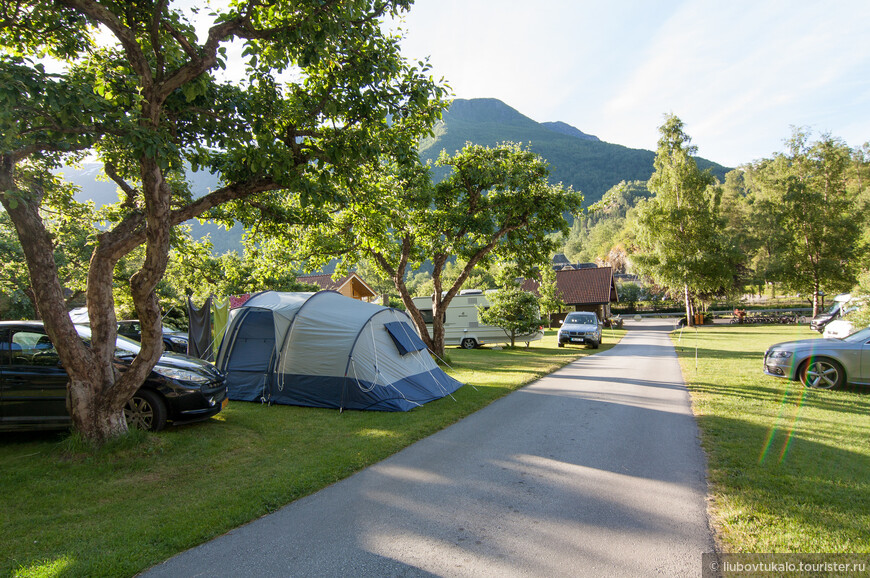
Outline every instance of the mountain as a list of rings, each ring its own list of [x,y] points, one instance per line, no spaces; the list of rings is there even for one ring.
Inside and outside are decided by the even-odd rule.
[[[97,207],[119,201],[118,186],[101,174],[102,164],[96,163],[83,163],[77,167],[64,167],[59,172],[63,174],[64,179],[79,186],[80,190],[75,196],[78,201],[92,200]],[[202,223],[194,219],[184,223],[191,226],[192,236],[197,239],[209,235],[214,254],[221,254],[231,250],[241,253],[243,227],[237,225],[228,230],[222,226],[211,223]],[[217,177],[208,173],[188,173],[188,178],[195,197],[199,197],[219,187],[219,183]]]
[[[586,140],[597,141],[601,141],[598,137],[584,133],[578,129],[561,121],[554,122],[545,122],[541,124],[548,129],[558,133]]]
[[[434,129],[434,136],[421,142],[420,155],[423,160],[434,160],[443,149],[452,154],[468,142],[491,146],[504,141],[522,142],[550,163],[552,183],[561,182],[583,192],[585,207],[599,200],[606,191],[621,181],[648,180],[653,171],[654,152],[608,143],[563,122],[537,122],[496,99],[456,99]],[[112,181],[97,179],[102,165],[87,163],[78,168],[66,168],[62,171],[66,179],[82,187],[77,199],[92,199],[98,206],[118,200],[117,187]],[[242,228],[238,225],[229,230],[213,224],[201,224],[196,220],[188,221],[196,238],[209,234],[217,255],[231,249],[241,251]],[[194,195],[200,196],[218,187],[217,177],[206,173],[190,173],[189,177]],[[696,158],[699,168],[709,168],[722,183],[729,169],[705,159]],[[446,169],[436,171],[435,178],[445,174]]]
[[[539,123],[525,116],[497,99],[456,99],[435,127],[434,136],[423,141],[420,154],[423,160],[434,160],[443,149],[451,154],[460,149],[468,142],[490,146],[505,141],[521,142],[549,162],[551,169],[551,181],[570,185],[584,194],[584,207],[598,201],[607,190],[621,181],[648,180],[653,172],[654,151],[635,149],[605,142],[563,122]],[[700,169],[710,168],[715,176],[721,181],[730,169],[705,159],[695,158]]]

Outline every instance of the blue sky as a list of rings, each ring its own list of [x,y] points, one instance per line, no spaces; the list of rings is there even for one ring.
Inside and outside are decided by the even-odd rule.
[[[495,97],[537,121],[563,121],[611,143],[654,150],[664,113],[679,115],[701,156],[731,167],[781,151],[793,125],[833,134],[855,147],[870,140],[870,0],[816,1],[747,1],[535,0],[417,0],[404,21],[404,54],[416,60],[429,56],[434,76],[446,78],[458,98]]]

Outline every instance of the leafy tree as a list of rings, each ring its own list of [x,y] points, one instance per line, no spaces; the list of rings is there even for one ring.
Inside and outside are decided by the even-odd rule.
[[[855,196],[847,191],[849,171],[852,165],[852,151],[840,140],[824,134],[816,143],[809,143],[807,133],[796,128],[788,143],[788,151],[757,163],[749,169],[762,199],[755,209],[764,213],[762,222],[766,222],[776,266],[771,272],[786,288],[813,295],[813,315],[817,314],[820,307],[819,291],[836,293],[847,290],[854,284],[861,263],[857,249],[865,218],[855,202]]]
[[[93,247],[93,241],[97,231],[94,223],[99,220],[92,203],[78,203],[73,198],[73,189],[65,185],[52,175],[48,175],[44,186],[55,191],[41,207],[40,214],[52,243],[54,259],[57,264],[58,274],[65,289],[64,298],[67,305],[81,304],[85,292],[87,266]],[[0,211],[0,295],[4,296],[5,303],[0,304],[0,315],[17,319],[31,319],[39,317],[34,293],[25,259],[25,254],[9,214]]]
[[[637,283],[633,282],[624,282],[619,285],[619,300],[626,305],[628,311],[635,311],[638,303],[641,299],[643,294],[641,286]]]
[[[547,265],[540,269],[540,284],[538,290],[540,297],[540,308],[542,312],[548,316],[549,321],[549,314],[560,313],[565,306],[561,293],[556,284],[556,273],[552,266]]]
[[[409,66],[400,56],[397,38],[384,35],[380,18],[408,9],[411,0],[364,0],[344,3],[289,1],[279,4],[240,0],[211,15],[211,25],[200,39],[186,12],[169,0],[128,3],[103,0],[16,1],[4,4],[7,16],[0,20],[0,42],[7,55],[0,59],[0,201],[12,220],[23,249],[37,306],[70,378],[68,404],[74,427],[96,445],[127,430],[122,409],[162,354],[158,285],[167,265],[172,226],[199,215],[252,225],[270,218],[296,219],[306,204],[339,198],[334,183],[354,173],[366,160],[386,153],[398,157],[412,155],[417,138],[439,117],[444,90],[427,73],[427,65]],[[95,155],[124,196],[110,211],[107,226],[96,237],[87,272],[87,305],[94,339],[87,345],[79,340],[66,312],[62,276],[41,210],[60,193],[50,182],[50,170],[85,154]],[[142,243],[145,247],[141,264],[127,281],[136,313],[142,324],[142,350],[127,370],[119,375],[112,362],[116,330],[112,285],[118,262]],[[244,43],[246,81],[238,85],[219,82],[212,73],[227,66],[225,44],[234,40]],[[221,187],[195,200],[184,180],[186,167],[220,175]],[[59,72],[50,72],[33,57],[54,57]]]
[[[496,291],[488,294],[487,298],[491,305],[487,308],[478,307],[480,323],[502,328],[510,339],[510,347],[514,349],[516,336],[537,332],[541,324],[540,313],[540,303],[538,297],[529,292],[522,290],[515,280],[515,274],[509,269],[500,276],[501,287]]]
[[[856,330],[870,326],[870,295],[870,271],[866,270],[858,275],[858,282],[852,290],[853,297],[859,297],[856,310],[848,314],[847,319],[852,322]]]
[[[496,262],[515,262],[520,273],[529,274],[537,264],[547,263],[556,243],[548,233],[568,231],[564,213],[578,211],[583,197],[579,193],[547,182],[548,168],[542,159],[515,144],[504,144],[496,147],[469,145],[451,157],[443,152],[435,165],[448,168],[452,171],[436,185],[432,185],[428,167],[417,164],[384,163],[374,166],[360,180],[349,182],[352,201],[342,208],[325,206],[305,227],[275,233],[295,239],[299,236],[298,249],[315,268],[333,258],[340,259],[339,267],[350,267],[363,258],[390,277],[428,347],[440,356],[444,348],[444,329],[441,315],[475,269]],[[433,312],[432,336],[428,333],[424,320],[406,283],[406,272],[419,268],[427,259],[431,265]],[[460,270],[453,282],[445,283],[445,272],[454,259]]]
[[[29,275],[24,260],[24,254],[7,213],[0,213],[0,318],[25,319],[31,319],[36,317],[33,294],[30,285]]]
[[[296,267],[282,258],[278,259],[266,251],[248,248],[242,256],[232,250],[216,257],[208,239],[196,241],[188,237],[171,250],[165,278],[161,283],[166,298],[161,300],[170,303],[183,310],[186,306],[186,299],[188,295],[197,303],[203,302],[210,295],[229,296],[268,290],[283,291],[317,291],[320,287],[297,282]]]
[[[655,196],[638,207],[638,251],[633,258],[638,270],[674,294],[682,292],[688,323],[693,323],[694,299],[700,294],[717,293],[733,285],[738,256],[724,233],[724,223],[720,217],[716,189],[712,187],[715,181],[709,172],[699,170],[692,155],[696,150],[683,130],[683,122],[674,115],[667,115],[661,127],[654,172],[647,186]]]

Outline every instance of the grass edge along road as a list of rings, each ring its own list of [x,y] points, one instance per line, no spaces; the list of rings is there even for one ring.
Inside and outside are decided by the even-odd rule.
[[[762,374],[763,354],[770,344],[819,336],[806,326],[749,326],[733,325],[690,328],[672,333],[707,457],[711,519],[722,552],[870,553],[870,388],[848,388],[838,391],[812,390],[797,382]]]
[[[158,434],[139,432],[96,454],[75,453],[73,444],[58,434],[0,434],[0,513],[0,532],[0,576],[129,576],[346,477],[471,414],[499,398],[583,356],[610,349],[625,333],[606,329],[601,350],[572,347],[556,348],[555,331],[549,330],[543,340],[513,349],[448,350],[453,376],[467,384],[453,395],[406,413],[359,412],[233,402],[219,415],[203,423],[169,428]]]

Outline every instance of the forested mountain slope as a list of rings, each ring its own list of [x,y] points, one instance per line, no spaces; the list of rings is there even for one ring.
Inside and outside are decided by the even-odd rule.
[[[425,160],[433,160],[443,149],[452,154],[469,142],[490,146],[503,141],[521,142],[551,163],[551,182],[561,182],[583,192],[586,206],[599,200],[608,189],[622,181],[648,180],[653,171],[654,151],[634,149],[602,141],[562,122],[537,123],[497,99],[456,99],[435,130],[435,137],[422,142],[421,157]],[[714,175],[722,182],[729,169],[708,160],[697,158],[698,166],[702,169],[710,167]]]
[[[570,185],[584,194],[584,207],[598,201],[607,190],[622,181],[647,181],[653,172],[654,152],[608,143],[563,122],[537,123],[497,99],[456,99],[435,128],[435,137],[427,139],[421,144],[420,156],[424,160],[434,160],[443,149],[452,154],[469,142],[491,146],[504,141],[522,142],[548,161],[551,169],[551,181]],[[101,166],[86,162],[79,168],[65,167],[63,171],[65,178],[81,187],[78,199],[93,199],[98,206],[118,200],[117,187],[112,181],[97,179]],[[216,253],[241,249],[241,227],[237,226],[228,231],[218,226],[191,221],[194,237],[200,237],[209,232]],[[194,195],[201,195],[218,186],[216,176],[200,173],[189,174]],[[727,168],[703,159],[697,159],[700,169],[711,167],[714,175],[722,182]]]

